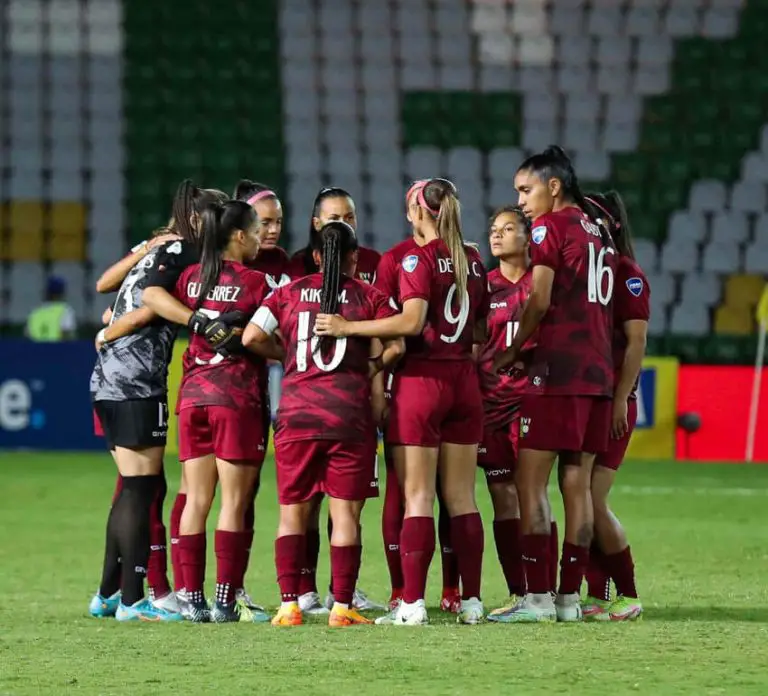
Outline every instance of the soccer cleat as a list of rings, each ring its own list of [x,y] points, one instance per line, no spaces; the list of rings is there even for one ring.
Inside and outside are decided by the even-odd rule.
[[[469,625],[476,625],[483,622],[484,616],[484,608],[482,603],[477,597],[473,597],[466,600],[460,600],[460,610],[457,617],[457,623]]]
[[[597,622],[610,620],[609,609],[612,604],[610,600],[602,600],[592,596],[588,596],[581,604],[582,615],[585,621],[592,621]]]
[[[246,605],[244,601],[239,598],[227,604],[216,601],[210,611],[210,620],[214,623],[242,622],[251,623],[264,623],[270,620],[269,616],[263,611],[253,610]]]
[[[522,597],[516,594],[511,594],[506,602],[503,606],[493,610],[486,616],[489,621],[494,621],[494,616],[505,614],[512,610],[519,602]]]
[[[170,592],[162,597],[151,600],[154,607],[173,613],[180,613],[181,609],[181,606],[174,592]]]
[[[300,595],[298,598],[298,605],[301,612],[310,615],[324,615],[329,613],[329,609],[322,604],[319,594],[316,592],[310,592]],[[331,606],[333,606],[333,602],[331,602]]]
[[[461,596],[458,588],[444,588],[442,594],[440,609],[444,612],[458,614],[461,609]]]
[[[548,593],[538,594],[528,593],[520,599],[514,607],[502,613],[496,613],[488,617],[490,621],[501,623],[528,623],[555,622],[557,617],[552,595]]]
[[[390,599],[388,603],[388,609],[390,612],[396,610],[399,603],[402,599],[402,589],[393,589],[391,595]]]
[[[119,590],[109,597],[104,598],[97,592],[92,598],[89,605],[89,612],[91,616],[98,618],[114,617],[120,603],[121,597],[121,593]]]
[[[127,606],[120,602],[115,614],[116,620],[121,622],[130,621],[162,622],[163,621],[181,621],[183,617],[179,612],[171,612],[154,606],[148,598],[144,598],[131,605]]]
[[[188,596],[186,590],[183,588],[174,593],[178,602],[180,610],[183,615],[185,607],[188,603]]]
[[[204,598],[203,600],[197,602],[187,601],[182,611],[182,616],[187,620],[196,623],[209,623],[211,619],[210,615],[211,611],[209,604]]]
[[[634,598],[619,596],[610,606],[608,610],[609,616],[611,621],[629,621],[641,619],[643,610],[639,598]]]
[[[555,607],[558,622],[581,622],[583,619],[579,593],[572,593],[570,594],[558,594],[555,599]]]
[[[388,606],[376,602],[368,598],[365,592],[356,588],[353,594],[352,607],[359,611],[386,611]],[[335,603],[335,597],[330,591],[326,596],[324,604],[326,610],[330,611],[333,607]]]
[[[303,624],[303,619],[301,610],[297,602],[293,602],[281,605],[276,614],[271,621],[271,626],[298,626]]]
[[[382,617],[377,618],[375,622],[378,625],[409,626],[419,626],[429,624],[425,603],[422,598],[412,603],[400,602],[396,610]]]
[[[264,607],[255,603],[251,598],[244,588],[241,588],[236,591],[235,596],[236,601],[240,602],[251,611],[265,613]]]
[[[343,627],[355,625],[369,625],[375,622],[361,615],[358,611],[353,608],[349,608],[337,603],[335,603],[329,617],[328,627]]]

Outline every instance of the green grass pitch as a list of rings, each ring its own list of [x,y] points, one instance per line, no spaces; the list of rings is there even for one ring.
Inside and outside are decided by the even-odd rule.
[[[646,611],[644,621],[629,625],[457,626],[450,617],[431,611],[432,625],[426,628],[360,627],[330,630],[320,621],[296,629],[275,629],[268,625],[126,625],[87,617],[87,603],[99,580],[105,519],[115,476],[109,456],[4,452],[0,456],[0,694],[290,694],[334,695],[415,694],[768,694],[768,467],[632,462],[621,470],[613,504],[629,533],[637,565],[638,584]],[[273,541],[277,518],[273,465],[267,462],[257,508],[256,537],[246,586],[257,601],[273,606],[279,601],[273,563]],[[388,598],[388,580],[380,533],[380,501],[372,501],[364,512],[364,558],[359,585],[376,598]],[[478,475],[478,497],[486,523],[484,599],[488,609],[498,605],[506,596],[490,530],[490,506],[482,477]],[[440,566],[437,556],[431,570],[428,603],[434,607],[439,601]],[[328,555],[324,540],[320,565],[321,586],[328,584]],[[169,463],[170,502],[178,479],[178,467]],[[209,579],[214,573],[213,558],[209,558]]]

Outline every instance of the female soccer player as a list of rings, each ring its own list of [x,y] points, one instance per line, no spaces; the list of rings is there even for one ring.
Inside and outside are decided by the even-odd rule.
[[[649,306],[650,290],[646,276],[635,260],[630,225],[622,199],[616,191],[610,191],[604,194],[587,194],[586,199],[593,215],[607,221],[619,256],[613,303],[613,343],[614,393],[611,435],[607,450],[596,457],[591,483],[595,533],[587,571],[588,597],[581,607],[586,620],[636,620],[642,613],[642,606],[637,594],[633,559],[623,527],[609,506],[608,499],[617,471],[623,460],[637,419],[636,389],[645,351],[650,310]],[[617,598],[610,602],[610,579],[616,586]]]
[[[236,598],[236,591],[242,587],[250,540],[245,524],[245,512],[253,500],[253,487],[264,457],[264,441],[260,381],[266,367],[264,359],[238,351],[223,356],[199,336],[193,336],[184,357],[184,368],[177,409],[179,416],[179,458],[183,464],[187,496],[180,523],[179,547],[188,605],[187,618],[196,622],[268,621],[266,613],[252,610]],[[209,207],[202,215],[202,261],[185,269],[177,281],[174,294],[190,310],[201,312],[213,319],[238,312],[247,317],[255,311],[270,291],[264,274],[243,265],[257,256],[259,241],[259,219],[250,205],[242,200]],[[210,612],[203,591],[205,572],[206,536],[205,527],[218,482],[221,488],[221,506],[215,536],[217,571],[215,599]]]
[[[394,610],[402,598],[403,586],[402,564],[400,554],[400,537],[405,510],[405,503],[399,480],[404,476],[403,447],[388,443],[385,438],[384,449],[386,472],[386,484],[382,518],[382,529],[385,553],[391,580],[390,610]],[[459,588],[459,573],[450,538],[450,518],[438,484],[437,493],[439,506],[438,533],[441,553],[443,584],[440,609],[454,613],[460,611],[461,598]],[[383,254],[376,271],[374,286],[388,296],[393,304],[400,309],[398,281],[402,259],[427,242],[413,230],[412,236],[401,242]],[[412,184],[405,196],[406,217],[412,225],[409,209],[412,204],[416,204],[416,195],[428,180],[418,180]],[[391,401],[391,388],[395,373],[391,372],[384,376],[386,402]],[[381,418],[382,433],[386,433],[386,418]],[[385,414],[389,411],[388,407],[380,410]]]
[[[350,225],[354,231],[358,230],[355,204],[350,194],[344,189],[337,187],[327,187],[320,190],[314,200],[309,228],[309,238],[308,245],[294,254],[291,261],[288,274],[292,280],[320,271],[312,251],[317,245],[317,235],[324,225],[332,221],[343,221]],[[307,559],[302,571],[299,603],[303,612],[311,614],[328,614],[333,604],[333,593],[331,589],[323,603],[317,590],[316,575],[320,546],[319,522],[322,497],[318,496],[312,509],[306,541]],[[369,284],[373,282],[380,255],[375,250],[358,246],[357,263],[355,277]],[[384,606],[368,598],[365,592],[356,588],[353,604],[359,610],[383,610]],[[328,528],[329,540],[332,532],[332,522],[329,517]],[[377,495],[377,490],[372,488],[371,493]]]
[[[520,448],[516,480],[520,506],[527,593],[507,618],[511,622],[580,621],[582,617],[579,595],[593,532],[593,519],[590,486],[594,455],[607,449],[613,387],[611,348],[612,297],[617,256],[607,231],[586,215],[586,204],[570,161],[562,149],[554,145],[522,162],[515,176],[515,185],[524,214],[534,221],[531,235],[532,289],[510,348],[496,355],[494,362],[499,369],[516,363],[526,342],[539,329],[529,372],[529,384],[521,405]],[[564,501],[566,522],[559,590],[554,603],[550,591],[548,563],[551,525],[547,486],[552,467],[558,454],[560,488]]]
[[[355,339],[319,339],[311,335],[315,316],[320,312],[339,313],[353,320],[377,319],[394,313],[384,295],[354,277],[358,244],[352,227],[343,222],[332,222],[324,226],[315,237],[313,255],[322,272],[310,275],[274,291],[253,317],[242,338],[245,346],[260,346],[279,329],[286,347],[285,376],[275,435],[275,454],[281,518],[274,552],[283,604],[271,622],[276,626],[302,624],[302,613],[298,603],[301,570],[305,560],[306,535],[312,502],[318,493],[327,494],[333,527],[331,541],[331,569],[335,601],[329,617],[330,627],[372,623],[351,606],[361,558],[360,514],[375,474],[375,430],[371,406],[371,375],[394,361],[402,353],[402,342],[390,342],[382,349],[378,341]]]
[[[349,321],[326,312],[317,317],[316,334],[343,337],[354,336],[407,337],[407,358],[396,374],[387,437],[390,443],[404,446],[404,487],[406,507],[400,543],[404,580],[403,600],[393,614],[376,621],[401,625],[424,625],[428,620],[424,599],[427,575],[435,544],[433,513],[438,467],[444,499],[452,519],[452,538],[462,580],[461,623],[478,623],[484,617],[480,593],[483,549],[483,527],[473,494],[478,445],[482,436],[482,402],[472,348],[476,325],[483,327],[487,310],[487,277],[477,250],[464,245],[457,192],[453,184],[445,179],[431,179],[420,189],[409,212],[416,231],[426,244],[402,260],[399,289],[402,313],[382,321]]]

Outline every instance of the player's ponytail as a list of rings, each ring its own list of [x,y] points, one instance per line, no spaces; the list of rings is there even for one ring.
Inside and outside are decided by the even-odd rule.
[[[634,260],[635,256],[632,231],[625,205],[621,196],[617,191],[611,190],[604,193],[586,193],[585,198],[586,203],[592,207],[593,215],[607,222],[613,242],[620,256],[628,257]]]
[[[228,198],[223,192],[213,189],[200,189],[190,179],[186,179],[179,185],[173,201],[172,212],[175,230],[185,241],[201,244],[202,242],[199,223],[194,225],[194,220],[199,220],[204,210],[211,205],[225,202]]]
[[[550,145],[541,153],[533,155],[525,160],[519,167],[517,171],[533,171],[542,181],[546,182],[550,179],[555,178],[559,180],[561,184],[563,198],[576,204],[598,228],[604,245],[609,246],[613,245],[608,227],[599,223],[597,218],[592,213],[592,209],[581,190],[579,182],[572,163],[565,151],[558,145]]]
[[[199,279],[200,287],[200,292],[195,304],[195,310],[200,309],[208,295],[217,284],[222,268],[222,253],[226,248],[233,234],[237,230],[247,231],[256,220],[256,215],[252,207],[245,202],[230,200],[223,204],[215,203],[205,208],[200,215],[201,241],[201,255]]]
[[[453,265],[455,281],[458,297],[463,299],[467,293],[468,273],[468,261],[462,231],[460,205],[455,184],[445,179],[438,178],[429,180],[417,193],[419,205],[436,218],[437,233],[449,249]]]

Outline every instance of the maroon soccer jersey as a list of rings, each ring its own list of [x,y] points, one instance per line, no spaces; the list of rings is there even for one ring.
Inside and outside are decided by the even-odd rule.
[[[183,375],[179,393],[177,411],[194,406],[223,406],[235,409],[257,407],[261,405],[260,386],[265,368],[264,360],[249,353],[224,357],[216,353],[202,336],[192,335],[188,348],[183,357]],[[205,314],[213,318],[225,313],[240,311],[247,317],[254,313],[269,292],[269,287],[263,273],[250,269],[239,263],[225,261],[217,283],[203,303],[201,309]],[[182,273],[175,287],[174,295],[187,307],[194,308],[201,290],[199,264],[193,264]]]
[[[532,275],[530,269],[515,283],[504,277],[498,268],[488,273],[489,299],[489,310],[487,319],[488,339],[481,350],[478,361],[478,370],[483,398],[485,428],[493,430],[505,426],[515,418],[527,380],[526,373],[498,374],[492,369],[493,358],[496,354],[509,348],[517,331],[524,306],[530,293]],[[522,355],[523,360],[533,343],[529,340]]]
[[[463,303],[456,296],[455,277],[450,253],[444,241],[437,239],[403,257],[399,277],[399,301],[401,305],[410,298],[418,298],[426,300],[429,306],[425,325],[421,335],[406,339],[406,359],[409,364],[414,360],[447,360],[466,359],[471,358],[475,323],[487,315],[487,279],[486,272],[478,252],[474,247],[465,246],[469,269],[467,286],[468,292]]]
[[[320,298],[323,275],[317,272],[277,289],[269,296],[251,321],[271,335],[278,328],[283,337],[286,351],[281,397],[275,430],[275,442],[311,439],[326,439],[346,441],[357,441],[370,438],[374,428],[370,403],[370,380],[369,375],[370,339],[356,337],[329,339],[330,345],[323,349],[323,342],[313,334],[316,316],[321,312]],[[348,320],[357,321],[385,318],[394,314],[387,297],[372,287],[356,279],[342,277],[340,285],[340,300],[337,312]]]
[[[261,272],[265,274],[267,282],[270,288],[275,288],[288,283],[291,279],[289,271],[290,259],[286,251],[279,247],[269,249],[261,249],[254,261],[248,264],[248,267]]]
[[[375,250],[361,246],[358,249],[358,262],[355,277],[364,282],[370,284],[374,283],[377,268],[381,255]],[[311,251],[307,247],[294,253],[290,260],[289,270],[288,274],[292,280],[304,277],[319,270],[311,259],[309,259],[311,270],[307,271],[307,255],[311,255]]]
[[[402,259],[407,255],[419,248],[413,238],[408,238],[393,247],[382,255],[375,273],[374,286],[382,292],[388,297],[393,299],[396,303],[399,302],[399,277]]]
[[[611,303],[618,257],[612,246],[604,246],[598,227],[577,207],[569,207],[542,216],[534,221],[531,236],[531,260],[533,266],[547,266],[555,272],[549,309],[540,324],[530,377],[530,385],[539,393],[555,395],[608,396],[613,394],[613,366],[611,349],[612,313]]]
[[[613,304],[613,360],[615,375],[615,381],[617,385],[624,359],[627,343],[624,327],[625,322],[635,320],[649,321],[650,315],[650,309],[649,305],[650,291],[647,279],[643,271],[635,261],[627,257],[620,257],[617,270]],[[636,398],[637,381],[632,390],[630,398]]]

